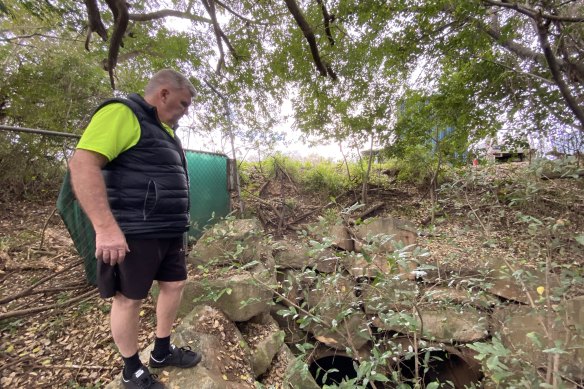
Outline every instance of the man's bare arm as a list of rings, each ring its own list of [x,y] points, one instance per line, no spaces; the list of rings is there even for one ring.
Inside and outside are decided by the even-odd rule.
[[[96,235],[96,258],[112,265],[123,261],[127,251],[129,251],[125,238],[114,217],[109,206],[106,189],[101,170],[108,162],[106,157],[98,153],[82,149],[77,149],[69,164],[73,189],[80,204],[93,225]]]

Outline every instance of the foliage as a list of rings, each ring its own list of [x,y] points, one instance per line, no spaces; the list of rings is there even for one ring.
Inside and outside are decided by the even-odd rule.
[[[533,142],[555,137],[558,144],[567,142],[556,133],[581,135],[582,119],[577,103],[583,94],[582,29],[577,17],[584,11],[578,2],[550,2],[532,1],[522,4],[481,0],[419,2],[410,0],[361,2],[353,0],[264,2],[248,1],[211,2],[217,10],[212,12],[201,3],[179,0],[167,5],[159,2],[134,4],[115,71],[116,83],[122,92],[140,89],[153,70],[170,65],[190,75],[199,93],[196,97],[197,111],[188,127],[200,131],[218,129],[254,145],[283,141],[283,133],[273,130],[282,122],[280,104],[291,99],[296,129],[330,139],[361,142],[372,137],[383,147],[395,142],[423,146],[432,139],[434,130],[454,129],[440,147],[446,155],[464,152],[467,145],[500,129],[527,134]],[[86,13],[82,3],[66,0],[49,2],[2,3],[2,34],[0,38],[4,73],[10,77],[19,73],[22,65],[46,70],[49,65],[35,60],[64,49],[76,54],[77,62],[56,64],[49,69],[73,74],[55,79],[74,79],[74,73],[91,74],[84,86],[71,92],[77,103],[92,86],[107,88],[107,75],[101,69],[109,45],[96,37],[89,43],[90,53],[81,54]],[[38,123],[78,131],[80,126],[61,122],[69,117],[84,120],[91,110],[58,110],[61,123]],[[61,96],[43,88],[22,91],[24,101],[36,93],[55,98],[46,102],[52,107]],[[98,0],[100,14],[111,35],[114,28],[111,12]],[[0,113],[5,109],[16,92],[0,93]],[[294,17],[302,17],[310,28],[303,34]],[[300,14],[293,16],[288,5],[297,4]],[[315,39],[308,50],[308,33]],[[546,39],[553,50],[545,53]],[[99,99],[101,93],[86,93]],[[404,154],[413,150],[402,146]],[[551,71],[555,62],[558,71]]]

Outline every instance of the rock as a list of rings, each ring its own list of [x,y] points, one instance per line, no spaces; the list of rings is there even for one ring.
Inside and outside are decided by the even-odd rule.
[[[468,307],[445,306],[439,307],[422,307],[418,307],[422,320],[410,310],[404,312],[380,313],[378,317],[374,318],[373,324],[382,329],[397,332],[404,334],[410,334],[414,331],[420,332],[422,330],[421,338],[438,342],[453,343],[465,343],[477,341],[484,339],[489,335],[488,329],[489,323],[488,317],[475,309]]]
[[[337,224],[330,227],[329,232],[330,237],[333,241],[333,245],[336,247],[349,252],[354,250],[354,242],[350,235],[350,234],[346,227],[342,225]]]
[[[552,326],[547,331],[551,337],[551,342],[546,336],[546,330],[543,323],[547,322],[546,315],[549,313],[542,308],[535,310],[528,306],[510,305],[506,307],[497,307],[492,316],[492,323],[493,331],[500,333],[503,345],[513,351],[513,355],[517,355],[521,359],[534,366],[545,366],[547,362],[547,355],[542,350],[555,347],[566,352],[560,354],[559,369],[563,376],[577,382],[584,380],[584,295],[561,303],[550,313]],[[538,338],[541,346],[536,345]]]
[[[254,218],[252,219],[243,219],[227,220],[214,225],[211,229],[207,230],[197,242],[187,259],[190,264],[207,266],[209,265],[222,266],[229,265],[234,263],[245,264],[255,260],[260,260],[269,253],[271,256],[271,246],[263,242],[263,229],[260,222]]]
[[[282,358],[286,360],[286,369],[284,375],[284,387],[292,389],[319,389],[319,386],[309,372],[305,363],[295,358],[293,354],[287,346],[283,345],[280,351]]]
[[[301,270],[307,268],[312,268],[324,273],[331,273],[338,269],[340,261],[334,250],[327,247],[321,248],[310,247],[308,243],[297,243],[293,244],[287,241],[277,241],[274,257],[277,268],[282,269],[294,269]]]
[[[251,350],[251,363],[256,378],[265,373],[271,365],[274,358],[284,344],[285,332],[279,328],[278,324],[269,313],[263,313],[252,318],[241,327],[241,331]]]
[[[274,332],[269,336],[260,341],[258,345],[252,350],[252,366],[256,378],[265,373],[271,364],[273,359],[284,343],[285,334],[284,331],[279,330]]]
[[[179,346],[189,345],[195,350],[202,353],[203,357],[202,361],[194,368],[184,369],[169,367],[162,369],[151,369],[152,373],[158,374],[164,381],[166,387],[170,389],[234,389],[255,388],[250,358],[250,352],[237,327],[231,322],[220,311],[208,306],[197,306],[185,317],[172,335],[172,341]],[[140,353],[141,361],[147,361],[153,345],[151,345]],[[122,388],[120,375],[116,380],[106,387],[112,389]]]
[[[301,320],[307,322],[306,329],[315,335],[317,339],[331,347],[343,350],[347,347],[360,348],[369,340],[369,334],[365,316],[360,309],[359,300],[355,294],[355,283],[346,277],[337,274],[317,278],[313,284],[303,290],[306,307],[316,317],[323,321],[319,324],[309,315],[301,313]]]
[[[274,274],[259,263],[248,271],[240,270],[224,274],[224,278],[216,279],[187,279],[177,317],[183,317],[190,312],[195,305],[202,304],[212,305],[223,312],[233,321],[245,321],[263,312],[269,312],[269,305],[272,301],[273,293],[271,287],[275,287],[276,282]],[[158,294],[158,287],[153,287],[151,293],[156,301]],[[265,284],[263,286],[259,281]]]
[[[484,292],[484,291],[465,288],[459,285],[458,287],[451,287],[433,286],[423,290],[422,301],[431,302],[440,302],[448,304],[469,305],[478,308],[486,309],[495,306],[499,301],[497,298]]]
[[[381,312],[395,311],[396,312],[411,309],[418,299],[418,286],[414,281],[397,279],[387,279],[383,282],[363,283],[359,286],[361,293],[360,297],[366,314],[371,315],[377,314]]]
[[[386,236],[392,236],[390,240],[385,239],[380,243],[383,250],[390,253],[396,249],[394,242],[400,242],[405,246],[414,245],[417,241],[417,231],[412,223],[402,220],[390,217],[384,217],[382,218],[373,218],[369,219],[362,224],[356,227],[354,231],[357,241],[372,242],[375,236],[385,235]],[[360,252],[362,249],[362,243],[356,243],[354,250]]]
[[[490,293],[508,300],[519,302],[523,304],[530,304],[530,300],[537,300],[539,296],[536,291],[538,287],[546,285],[546,278],[543,272],[513,264],[514,268],[511,270],[503,260],[494,258],[485,264],[485,268],[490,270],[485,277],[484,288]],[[557,286],[558,282],[552,277],[547,280],[551,283],[550,288]],[[521,280],[515,278],[514,274],[520,274]]]
[[[364,277],[373,278],[380,274],[386,275],[391,273],[393,269],[391,263],[388,259],[387,255],[375,254],[369,257],[368,261],[362,253],[349,253],[343,257],[342,260],[343,267],[355,278]]]

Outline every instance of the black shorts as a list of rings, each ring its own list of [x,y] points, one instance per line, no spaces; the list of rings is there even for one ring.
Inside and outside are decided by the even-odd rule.
[[[118,291],[127,298],[139,300],[146,298],[154,280],[170,282],[186,280],[187,276],[183,236],[175,238],[155,239],[126,239],[130,250],[122,263],[111,266],[100,261],[97,262],[98,289],[101,297],[106,298],[113,297]]]

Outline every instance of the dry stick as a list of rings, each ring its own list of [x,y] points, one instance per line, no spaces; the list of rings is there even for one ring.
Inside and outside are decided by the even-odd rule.
[[[375,204],[366,209],[354,217],[355,220],[361,219],[366,216],[380,208],[384,206],[385,204],[382,202]]]
[[[91,290],[81,295],[67,301],[63,303],[57,303],[39,307],[8,312],[0,314],[0,321],[6,319],[25,316],[29,315],[34,314],[48,310],[58,308],[64,308],[78,302],[83,302],[85,298],[88,300],[97,296],[96,294],[97,290],[96,288],[92,288]]]
[[[83,356],[81,362],[75,376],[74,381],[77,382],[77,378],[81,369],[82,368],[86,358],[87,354],[88,353],[90,348],[88,346],[83,354]],[[92,344],[95,337],[96,331],[98,327],[99,326],[95,326],[93,330],[89,344]]]
[[[334,202],[330,202],[326,204],[326,205],[318,207],[312,210],[306,212],[300,216],[288,223],[288,228],[293,227],[290,225],[293,225],[304,219],[309,216],[323,209],[325,209],[335,204]]]
[[[17,365],[27,360],[29,360],[33,359],[30,355],[26,355],[10,362],[2,366],[2,369],[6,371],[10,368],[15,365]]]
[[[464,193],[467,204],[471,210],[475,217],[479,222],[484,232],[487,237],[489,236],[489,233],[482,221],[479,217],[475,210],[470,203],[466,190]]]
[[[7,297],[0,299],[0,304],[5,304],[14,300],[18,298],[32,294],[33,289],[39,285],[61,274],[82,263],[82,260],[79,260],[59,271],[48,276],[38,281],[28,288],[22,291]]]
[[[414,359],[415,367],[415,380],[416,380],[415,384],[418,385],[420,381],[419,372],[418,346],[417,331],[414,331],[414,349],[415,357],[414,355],[415,361]],[[423,335],[423,331],[424,327],[423,320],[421,313],[416,303],[414,301],[413,306],[414,310],[417,312],[420,322],[420,337],[424,336]]]
[[[54,293],[67,291],[79,289],[83,288],[87,286],[87,282],[81,282],[83,283],[70,284],[59,287],[39,289],[32,291],[31,292],[26,294],[26,296],[31,296],[37,294],[52,294]],[[22,297],[26,297],[24,296],[19,296],[19,298]]]
[[[264,182],[258,192],[258,196],[261,197],[263,193],[263,192],[270,182],[269,178],[266,182]]]
[[[280,198],[281,212],[279,218],[277,229],[277,236],[282,236],[282,230],[284,226],[284,222],[286,210],[285,198],[284,189],[284,180],[282,175],[280,175]],[[279,167],[278,170],[279,171],[287,176],[287,175],[282,168],[283,167]],[[288,175],[288,179],[291,181],[290,177]]]
[[[36,368],[51,369],[71,369],[94,370],[112,370],[116,368],[117,367],[110,367],[94,365],[84,365],[86,366],[76,364],[70,365],[42,365],[38,364],[33,366]]]
[[[45,233],[48,226],[48,224],[50,220],[55,214],[57,210],[57,208],[55,207],[48,218],[46,220],[43,227],[41,234],[41,240],[39,244],[38,250],[42,250],[42,246],[43,247]]]

